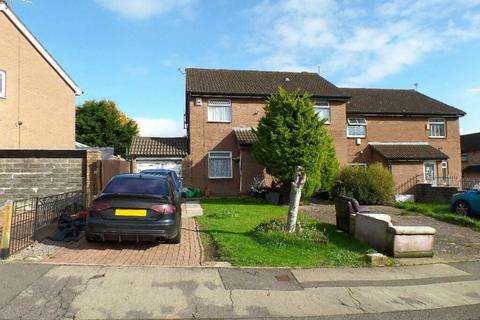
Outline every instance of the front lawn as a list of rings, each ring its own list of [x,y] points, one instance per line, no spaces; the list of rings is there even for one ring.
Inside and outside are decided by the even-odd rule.
[[[197,218],[200,228],[204,245],[215,247],[218,260],[230,262],[234,266],[292,266],[310,267],[321,266],[325,267],[344,266],[360,267],[369,265],[365,258],[366,253],[374,252],[370,247],[356,240],[348,234],[337,232],[334,225],[315,222],[305,216],[301,216],[300,220],[306,231],[300,235],[292,235],[279,231],[265,228],[265,223],[277,218],[285,218],[287,214],[287,206],[277,206],[265,204],[261,201],[248,198],[244,199],[211,199],[203,200],[201,204],[204,210],[204,215]],[[326,243],[323,234],[328,239]]]
[[[463,226],[468,227],[476,231],[480,231],[480,220],[465,216],[464,216],[451,212],[448,204],[428,203],[418,203],[396,202],[395,207],[411,212],[416,212],[436,219],[442,221]]]

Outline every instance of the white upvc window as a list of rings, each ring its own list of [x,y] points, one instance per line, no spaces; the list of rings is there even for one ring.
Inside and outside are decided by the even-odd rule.
[[[446,136],[446,128],[445,119],[443,118],[430,118],[428,121],[429,133],[429,137],[432,138],[445,138]]]
[[[347,165],[351,167],[359,167],[367,169],[365,168],[367,168],[367,164],[365,163],[348,163]]]
[[[208,99],[208,122],[224,122],[228,123],[231,122],[231,99]]]
[[[324,120],[326,124],[330,124],[331,118],[330,106],[328,102],[315,102],[314,106],[314,110],[320,120]]]
[[[0,70],[0,98],[6,98],[6,72],[2,70]]]
[[[366,137],[366,130],[367,122],[365,118],[348,118],[347,123],[348,121],[347,132],[347,137],[356,138],[362,138]]]
[[[210,151],[208,154],[208,175],[209,179],[229,179],[233,177],[232,170],[232,152],[228,151]]]

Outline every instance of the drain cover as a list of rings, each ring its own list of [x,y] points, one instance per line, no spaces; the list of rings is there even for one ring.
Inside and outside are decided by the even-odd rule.
[[[276,274],[275,279],[278,281],[282,282],[289,281],[291,280],[289,276],[290,275],[284,274],[280,274],[282,275],[277,275]]]

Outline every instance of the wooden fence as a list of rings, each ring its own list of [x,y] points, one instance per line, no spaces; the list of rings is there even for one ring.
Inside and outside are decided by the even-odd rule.
[[[94,194],[99,194],[105,187],[112,177],[119,174],[130,173],[131,169],[130,162],[121,160],[100,160],[96,162],[95,175],[95,179],[96,179],[95,183]]]

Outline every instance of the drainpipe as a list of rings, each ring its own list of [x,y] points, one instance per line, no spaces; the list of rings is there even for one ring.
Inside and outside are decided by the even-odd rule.
[[[239,148],[239,189],[239,195],[242,191],[242,150],[243,149]]]

